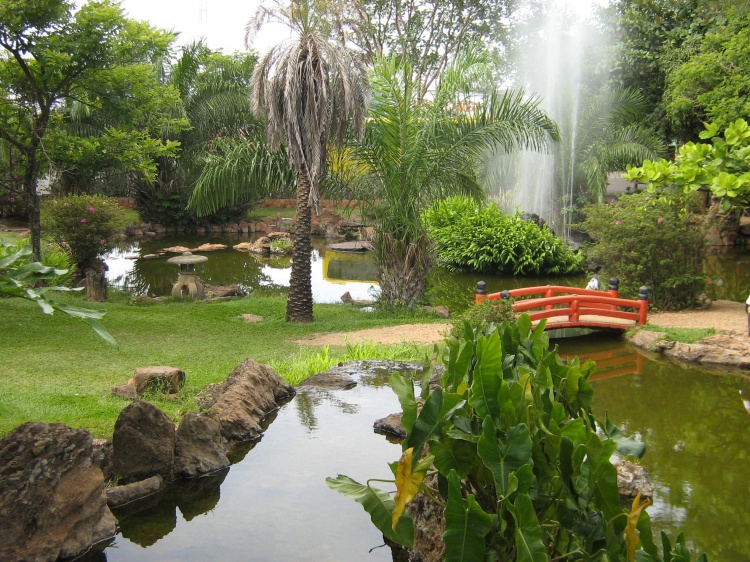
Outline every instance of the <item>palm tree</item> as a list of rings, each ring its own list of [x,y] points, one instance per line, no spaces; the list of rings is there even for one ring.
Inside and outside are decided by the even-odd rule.
[[[426,278],[433,264],[432,244],[420,219],[421,210],[432,202],[451,195],[466,195],[476,198],[484,197],[484,188],[477,179],[475,169],[483,154],[490,150],[512,151],[520,148],[541,149],[550,141],[558,138],[556,125],[537,106],[536,99],[526,99],[522,92],[490,93],[480,102],[474,101],[473,86],[484,78],[485,60],[483,56],[470,52],[455,61],[442,75],[431,102],[421,101],[409,65],[394,57],[378,60],[373,71],[371,113],[364,139],[350,154],[356,162],[346,168],[356,171],[351,179],[358,196],[373,201],[376,224],[375,247],[382,301],[390,305],[412,307],[423,298]]]
[[[277,151],[283,142],[290,165],[295,170],[297,186],[297,210],[293,236],[293,258],[286,317],[291,322],[311,322],[313,318],[310,257],[312,252],[310,228],[312,207],[317,205],[321,182],[325,176],[327,141],[342,145],[349,129],[358,137],[364,128],[365,102],[365,73],[360,59],[346,47],[340,34],[333,40],[334,33],[339,32],[331,23],[332,18],[323,11],[324,5],[313,0],[292,0],[287,5],[275,0],[273,8],[261,7],[247,26],[246,44],[261,26],[270,21],[283,22],[298,35],[270,49],[258,63],[252,77],[252,106],[255,114],[264,119],[270,148]]]

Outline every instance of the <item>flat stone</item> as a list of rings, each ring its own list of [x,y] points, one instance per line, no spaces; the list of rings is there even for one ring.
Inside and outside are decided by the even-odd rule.
[[[180,389],[184,386],[185,379],[185,375],[183,371],[177,368],[168,366],[146,366],[136,368],[133,376],[127,385],[131,385],[131,381],[137,395],[140,396],[149,391],[155,391],[170,394],[178,393]]]
[[[129,400],[135,400],[138,396],[134,385],[126,384],[127,385],[115,386],[111,386],[111,392],[112,396]]]
[[[304,380],[297,387],[298,391],[309,390],[349,390],[357,385],[356,381],[351,377],[347,375],[338,373],[325,372],[316,374]]]
[[[341,242],[327,245],[326,249],[334,251],[345,252],[365,252],[373,250],[373,247],[371,243],[367,241],[351,241],[349,242]]]
[[[395,413],[389,415],[384,418],[379,419],[374,422],[374,429],[375,433],[393,436],[402,439],[406,439],[406,431],[401,422],[403,413]]]

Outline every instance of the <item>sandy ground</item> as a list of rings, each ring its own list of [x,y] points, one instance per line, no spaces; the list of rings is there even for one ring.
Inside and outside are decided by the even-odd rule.
[[[450,329],[450,324],[440,323],[438,324],[409,324],[376,329],[370,329],[352,332],[343,332],[312,336],[311,338],[294,341],[299,344],[318,346],[339,346],[364,342],[386,344],[414,343],[420,345],[441,343]],[[662,327],[681,328],[713,328],[720,333],[733,333],[746,336],[748,328],[747,317],[743,303],[721,300],[717,300],[706,310],[694,310],[678,312],[661,312],[649,313],[648,323]]]

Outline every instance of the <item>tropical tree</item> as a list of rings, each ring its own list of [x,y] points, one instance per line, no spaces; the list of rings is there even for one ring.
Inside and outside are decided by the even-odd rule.
[[[0,100],[0,136],[20,151],[23,159],[23,169],[20,179],[28,206],[34,259],[40,259],[40,211],[37,181],[47,132],[65,100],[92,98],[107,99],[107,92],[119,92],[125,82],[142,79],[144,75],[122,70],[125,66],[151,59],[157,53],[164,51],[174,36],[165,32],[157,32],[145,24],[126,19],[118,5],[108,1],[84,3],[77,11],[75,2],[68,0],[0,0],[0,84],[6,93]],[[141,139],[137,133],[130,134],[113,131],[113,145],[120,147],[114,152],[131,157],[132,139]],[[174,151],[178,146],[151,142],[154,151]],[[147,175],[156,169],[146,163],[142,170]]]
[[[664,146],[656,132],[642,124],[647,106],[642,94],[624,88],[598,95],[585,107],[574,133],[569,134],[573,147],[574,158],[560,158],[561,163],[574,163],[576,167],[572,171],[578,191],[577,195],[598,202],[602,202],[606,194],[609,173],[623,170],[632,163],[657,158],[664,153]]]
[[[423,208],[449,195],[464,195],[476,198],[484,197],[484,189],[473,170],[488,150],[507,152],[522,148],[541,149],[550,141],[558,138],[557,126],[537,107],[536,100],[526,98],[522,92],[491,93],[478,102],[472,87],[486,76],[486,58],[472,51],[455,61],[441,76],[430,102],[420,101],[419,87],[409,63],[392,56],[378,61],[372,75],[372,108],[364,140],[356,145],[351,153],[353,162],[346,168],[352,172],[349,180],[358,198],[371,201],[376,219],[376,258],[382,300],[390,305],[412,307],[423,298],[426,279],[434,260],[432,243],[419,216]]]
[[[291,322],[311,322],[313,318],[311,276],[311,214],[319,199],[320,185],[325,176],[327,141],[342,145],[349,128],[357,137],[364,128],[366,78],[360,58],[347,48],[325,17],[326,2],[322,0],[293,0],[286,5],[277,0],[272,7],[262,6],[247,26],[246,43],[260,27],[270,21],[286,23],[297,34],[296,38],[279,44],[268,51],[258,63],[252,77],[252,106],[256,115],[264,119],[270,148],[277,151],[283,143],[290,164],[296,173],[297,191],[297,210],[293,236],[293,258],[286,317]]]

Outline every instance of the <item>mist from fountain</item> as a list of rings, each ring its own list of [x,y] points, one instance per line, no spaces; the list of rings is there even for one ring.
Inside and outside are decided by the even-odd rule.
[[[527,151],[498,159],[490,194],[511,212],[517,207],[526,213],[538,214],[560,234],[567,238],[570,226],[566,209],[575,204],[574,173],[575,168],[577,121],[584,100],[582,83],[588,78],[583,73],[586,51],[592,44],[591,22],[581,10],[581,3],[576,0],[547,0],[544,13],[533,14],[525,25],[524,39],[514,58],[516,73],[513,85],[541,98],[540,105],[558,125],[562,140],[546,153]],[[528,3],[520,9],[530,12],[532,4]]]

